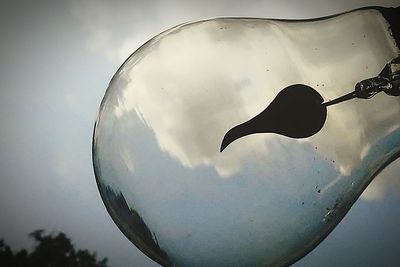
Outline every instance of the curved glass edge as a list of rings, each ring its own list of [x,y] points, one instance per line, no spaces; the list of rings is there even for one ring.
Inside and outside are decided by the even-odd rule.
[[[361,174],[363,169],[367,168],[371,169],[371,173],[365,174],[361,177],[366,177],[370,179],[359,179],[358,182],[362,184],[358,186],[354,184],[354,188],[358,188],[355,193],[348,194],[348,192],[343,192],[342,196],[349,195],[354,196],[349,199],[344,197],[337,200],[334,207],[326,213],[330,216],[333,215],[336,217],[326,222],[330,225],[316,238],[304,248],[305,249],[287,261],[279,265],[280,267],[289,266],[303,258],[324,241],[326,237],[330,234],[347,214],[351,208],[371,182],[373,181],[375,177],[394,161],[400,158],[400,128],[387,136],[376,144],[375,147],[382,147],[371,152],[365,159],[360,167],[356,171]],[[383,149],[384,152],[381,160],[373,160],[377,157],[376,154],[381,154]],[[347,190],[352,190],[352,187]],[[371,162],[376,164],[371,164]]]
[[[156,237],[147,226],[144,221],[136,210],[129,206],[122,192],[116,192],[110,187],[102,183],[99,177],[100,177],[99,170],[100,172],[99,164],[95,155],[96,128],[97,122],[95,122],[94,127],[92,141],[92,162],[95,178],[99,193],[108,213],[121,232],[128,238],[128,240],[147,256],[164,267],[174,266],[170,261],[168,255],[159,245]],[[129,221],[133,224],[127,224],[126,221]],[[117,220],[117,218],[123,218],[123,220]],[[137,229],[134,233],[133,229]],[[141,233],[139,237],[138,233]]]

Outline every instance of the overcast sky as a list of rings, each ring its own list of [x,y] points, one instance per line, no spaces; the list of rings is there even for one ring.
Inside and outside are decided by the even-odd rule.
[[[150,0],[146,1],[67,1],[61,2],[47,1],[15,1],[3,2],[0,12],[0,126],[0,236],[15,249],[32,246],[27,237],[28,233],[39,228],[51,231],[62,231],[69,235],[78,247],[96,250],[101,257],[109,257],[110,266],[158,266],[133,246],[116,227],[107,213],[98,193],[93,173],[91,159],[91,137],[97,110],[111,77],[126,58],[148,39],[162,31],[182,22],[218,16],[235,16],[281,18],[310,18],[333,14],[369,5],[399,6],[400,1],[345,1],[309,0],[251,1],[229,0],[221,1],[171,1]],[[400,234],[397,226],[400,219],[399,197],[400,179],[400,162],[395,162],[376,178],[361,198],[327,239],[311,253],[294,265],[297,266],[397,266],[400,259]]]

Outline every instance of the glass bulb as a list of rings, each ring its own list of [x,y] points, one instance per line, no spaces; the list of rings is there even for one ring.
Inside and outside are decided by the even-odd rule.
[[[366,8],[321,19],[297,21],[242,18],[219,18],[183,24],[162,33],[150,40],[130,56],[113,77],[100,107],[93,137],[93,162],[99,190],[108,212],[123,233],[144,253],[164,266],[286,266],[301,258],[321,242],[340,221],[373,178],[387,165],[400,155],[400,98],[380,93],[368,100],[354,99],[327,107],[315,129],[304,135],[277,134],[272,132],[261,132],[237,138],[222,150],[221,143],[229,130],[253,118],[271,104],[283,89],[295,85],[302,85],[304,92],[320,102],[332,100],[353,91],[358,82],[378,75],[388,62],[399,56],[398,9]],[[277,121],[287,119],[285,112],[305,114],[301,108],[284,101],[283,108],[271,116]],[[309,109],[320,112],[318,106]],[[305,116],[293,116],[300,120]],[[285,124],[290,129],[291,122]]]

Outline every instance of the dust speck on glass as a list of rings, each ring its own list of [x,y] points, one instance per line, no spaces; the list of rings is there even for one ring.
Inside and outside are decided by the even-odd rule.
[[[93,161],[98,187],[108,212],[126,237],[149,257],[164,266],[286,266],[301,258],[321,242],[340,221],[372,179],[400,154],[399,41],[399,8],[374,8],[361,9],[325,18],[295,21],[246,18],[218,18],[179,25],[156,36],[133,53],[117,71],[110,83],[100,107],[93,135]]]

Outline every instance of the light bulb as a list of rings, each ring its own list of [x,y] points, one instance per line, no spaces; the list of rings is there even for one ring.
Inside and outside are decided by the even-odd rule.
[[[113,77],[100,107],[93,137],[93,162],[99,190],[108,212],[122,232],[144,253],[164,266],[286,266],[301,258],[319,244],[340,221],[373,178],[400,154],[400,98],[381,93],[370,99],[354,99],[337,103],[354,97],[351,92],[366,92],[367,98],[383,88],[377,81],[384,68],[392,67],[390,85],[396,96],[398,85],[398,65],[395,60],[399,55],[399,8],[365,8],[327,18],[299,21],[242,18],[219,18],[183,24],[162,33],[150,40],[130,56]],[[274,130],[237,134],[223,145],[224,136],[237,126],[250,121],[277,100],[281,104],[267,117],[275,122]]]

